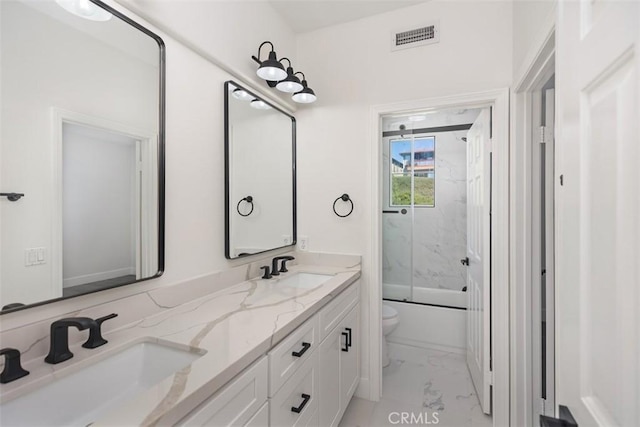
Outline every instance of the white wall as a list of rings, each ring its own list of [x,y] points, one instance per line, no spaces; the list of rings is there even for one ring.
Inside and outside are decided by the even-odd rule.
[[[117,0],[124,6],[144,17],[175,40],[197,52],[215,64],[222,70],[233,75],[241,83],[263,91],[266,97],[285,105],[289,110],[295,110],[296,106],[291,100],[289,96],[267,88],[264,81],[256,76],[257,65],[250,57],[258,54],[258,48],[263,41],[271,41],[274,45],[278,58],[287,57],[293,62],[293,68],[300,71],[296,59],[296,37],[285,21],[275,10],[268,1],[253,0],[187,1]],[[262,50],[261,59],[265,59],[270,49],[269,45],[265,45]]]
[[[130,137],[72,124],[63,124],[63,288],[128,275],[136,274],[136,185],[136,141]]]
[[[299,235],[309,235],[309,248],[313,251],[363,254],[362,323],[364,349],[368,348],[367,337],[370,331],[369,304],[369,289],[380,284],[370,282],[372,234],[371,225],[372,218],[371,199],[373,188],[371,176],[371,132],[370,109],[372,105],[509,87],[512,74],[512,11],[510,2],[466,2],[432,1],[420,5],[301,35],[298,39],[298,60],[319,100],[297,114],[298,128]],[[408,29],[438,18],[441,26],[440,44],[394,52],[390,51],[389,41],[391,29]],[[354,214],[345,219],[337,218],[331,211],[332,201],[346,191],[355,202]],[[369,355],[363,351],[362,376],[365,384],[358,394],[366,395],[365,387],[369,376]]]
[[[551,16],[555,16],[555,8],[558,0],[514,0],[513,7],[513,62],[514,82],[524,72],[523,67],[525,68],[529,65],[531,50],[535,49],[536,45],[542,42],[541,37],[544,37],[544,32],[541,24]]]
[[[2,201],[2,255],[0,300],[2,305],[14,302],[29,303],[59,297],[59,287],[52,286],[52,251],[54,191],[52,185],[53,168],[56,156],[52,123],[52,108],[58,108],[128,125],[138,129],[156,131],[158,118],[157,85],[158,69],[137,57],[132,56],[70,26],[61,25],[58,20],[18,2],[2,2],[2,38],[1,42],[2,74],[2,123],[0,148],[2,152],[1,179],[3,189],[25,193],[25,197],[15,204]],[[24,267],[24,249],[46,247],[47,258],[46,264]],[[60,13],[72,16],[53,3]],[[115,74],[114,70],[124,70]]]

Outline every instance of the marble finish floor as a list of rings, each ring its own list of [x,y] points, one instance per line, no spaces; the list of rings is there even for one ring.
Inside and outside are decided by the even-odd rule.
[[[355,397],[351,401],[340,423],[340,427],[371,427],[401,425],[435,425],[445,427],[492,427],[492,417],[483,414],[468,371],[464,355],[394,344],[389,344],[391,364],[383,370],[383,393],[380,402],[373,402]],[[407,418],[402,420],[403,413],[408,413]]]

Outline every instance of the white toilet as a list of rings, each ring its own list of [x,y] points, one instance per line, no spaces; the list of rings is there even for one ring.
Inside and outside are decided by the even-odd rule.
[[[383,303],[382,308],[382,366],[385,367],[389,365],[390,361],[388,353],[388,347],[386,337],[389,334],[396,328],[399,322],[398,312],[392,307]]]

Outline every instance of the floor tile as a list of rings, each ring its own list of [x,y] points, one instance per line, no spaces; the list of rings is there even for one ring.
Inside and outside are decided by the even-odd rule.
[[[464,355],[434,350],[391,344],[389,350],[391,361],[390,365],[383,369],[383,390],[381,400],[376,403],[354,397],[347,409],[340,425],[342,427],[371,427],[401,425],[436,425],[444,427],[491,427],[492,423],[491,417],[483,413],[468,371]]]

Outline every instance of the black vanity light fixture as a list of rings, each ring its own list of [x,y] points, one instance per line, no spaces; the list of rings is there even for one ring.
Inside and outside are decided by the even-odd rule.
[[[250,106],[256,109],[265,110],[271,109],[271,107],[265,102],[261,100],[256,98],[251,101]]]
[[[269,41],[265,41],[259,46],[258,53],[258,57],[251,57],[260,64],[256,74],[261,78],[268,81],[277,81],[285,79],[287,77],[287,73],[284,68],[284,67],[277,59],[273,44]],[[267,59],[263,61],[260,60],[260,53],[262,48],[265,44],[268,44],[272,47]]]
[[[232,96],[235,98],[240,100],[244,100],[248,101],[253,99],[253,96],[243,89],[239,88],[233,89]]]
[[[314,91],[310,88],[309,88],[307,83],[306,78],[302,72],[295,73],[297,74],[302,74],[303,78],[302,83],[302,89],[294,94],[292,98],[295,102],[302,103],[310,103],[314,102],[317,98]]]
[[[258,55],[251,58],[259,64],[257,75],[266,81],[269,86],[283,92],[292,94],[292,101],[299,103],[313,103],[317,98],[313,90],[309,88],[304,74],[300,72],[294,72],[291,62],[288,58],[284,57],[278,60],[273,45],[270,41],[265,41],[259,46]],[[272,47],[267,60],[261,61],[260,57],[261,49],[266,43]],[[282,63],[285,59],[288,64],[286,71]],[[297,77],[298,73],[302,75],[302,81]]]
[[[299,91],[303,89],[303,85],[301,83],[299,78],[295,75],[294,71],[288,58],[282,58],[280,61],[286,60],[289,64],[287,68],[287,77],[276,84],[276,89],[286,93],[294,93]]]

